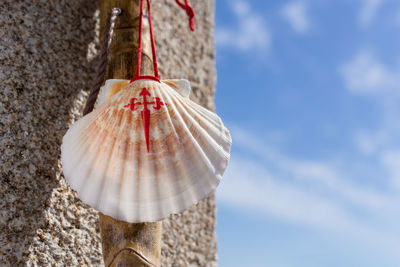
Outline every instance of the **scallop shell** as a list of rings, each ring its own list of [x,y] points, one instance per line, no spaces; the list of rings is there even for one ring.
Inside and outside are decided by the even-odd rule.
[[[169,214],[181,212],[189,208],[212,192],[219,183],[230,157],[231,137],[221,120],[216,114],[198,105],[189,99],[190,85],[187,80],[166,80],[159,82],[145,79],[132,82],[112,79],[107,81],[101,89],[95,109],[72,125],[63,138],[61,158],[64,174],[71,187],[76,190],[80,199],[105,214],[126,222],[147,222],[165,219]]]

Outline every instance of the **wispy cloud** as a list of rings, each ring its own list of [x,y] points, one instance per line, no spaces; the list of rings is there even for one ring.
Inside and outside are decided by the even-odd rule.
[[[400,189],[400,150],[387,150],[389,151],[384,151],[381,158],[382,162],[387,169],[389,173],[391,179],[392,184],[398,188],[396,189]]]
[[[236,49],[242,52],[248,52],[254,49],[261,51],[267,51],[269,47],[271,38],[270,33],[262,15],[255,10],[252,9],[248,2],[241,0],[233,0],[228,2],[228,6],[231,7],[236,19],[236,25],[230,26],[216,26],[215,32],[216,44],[221,47],[228,47]]]
[[[376,93],[387,94],[390,97],[393,97],[393,94],[388,94],[390,92],[399,95],[396,92],[400,86],[400,68],[396,67],[390,67],[381,62],[371,51],[360,51],[354,57],[340,67],[340,71],[344,79],[345,85],[350,91],[361,93]]]
[[[400,128],[398,121],[400,114],[400,108],[399,104],[400,98],[400,67],[397,63],[393,65],[385,63],[376,56],[372,51],[362,50],[342,65],[339,69],[343,79],[345,87],[351,92],[359,95],[362,97],[368,97],[374,105],[378,107],[380,119],[377,125],[375,123],[375,129],[363,130],[359,130],[355,132],[355,142],[358,147],[360,152],[366,155],[377,157],[382,163],[389,162],[386,154],[388,150],[396,149],[400,150],[399,144]],[[398,175],[400,178],[400,169],[390,168],[394,171],[398,171]]]
[[[328,200],[310,193],[292,184],[283,181],[273,175],[265,168],[257,164],[238,156],[232,158],[231,165],[224,177],[225,181],[218,192],[218,198],[223,202],[243,209],[250,212],[254,211],[263,216],[275,216],[291,223],[299,223],[309,225],[323,229],[327,229],[348,227],[350,219],[346,213],[337,205]]]
[[[361,9],[358,18],[359,25],[362,27],[368,27],[373,21],[373,20],[378,12],[379,8],[380,8],[384,1],[385,0],[361,0]]]
[[[305,2],[301,1],[296,1],[288,3],[283,7],[282,12],[282,16],[288,21],[295,32],[300,33],[304,33],[308,31],[310,27],[309,18],[308,19],[307,8]]]
[[[360,153],[364,155],[369,156],[376,154],[382,146],[383,145],[388,141],[389,135],[388,137],[388,132],[383,130],[380,130],[372,133],[365,131],[358,131],[355,133],[355,137],[354,139],[355,143],[359,150]]]
[[[371,186],[354,183],[352,178],[342,170],[325,162],[316,160],[306,160],[288,156],[281,153],[250,132],[237,127],[232,127],[233,140],[237,148],[247,153],[234,153],[229,167],[217,195],[222,204],[229,205],[245,212],[250,212],[259,216],[274,217],[292,224],[302,224],[316,229],[338,233],[367,242],[371,245],[383,246],[397,248],[390,251],[393,253],[400,248],[399,236],[393,236],[390,228],[393,221],[400,222],[400,217],[396,215],[399,211],[398,205],[400,201],[397,197],[387,192],[379,192]],[[388,156],[387,163],[395,166],[400,157],[400,153]],[[386,219],[391,217],[391,223]]]
[[[343,177],[345,175],[335,167],[324,162],[291,157],[280,153],[277,149],[273,148],[260,139],[255,135],[238,127],[232,127],[234,140],[236,145],[251,153],[265,164],[269,164],[269,171],[274,173],[276,177],[285,177],[285,180],[290,180],[294,183],[298,183],[310,185],[319,185],[319,188],[324,190],[330,194],[338,195],[343,200],[352,205],[357,205],[361,207],[366,207],[380,209],[390,206],[390,202],[385,195],[379,193],[370,188],[356,184],[351,183],[351,177]]]

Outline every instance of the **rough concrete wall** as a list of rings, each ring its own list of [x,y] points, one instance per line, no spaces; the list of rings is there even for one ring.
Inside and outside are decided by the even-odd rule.
[[[79,200],[66,183],[62,175],[59,158],[62,137],[71,123],[80,117],[88,90],[93,80],[96,63],[96,41],[97,1],[77,0],[33,0],[29,1],[3,0],[0,4],[0,216],[0,266],[17,266],[21,265],[36,266],[64,265],[71,266],[102,266],[102,260],[97,213]],[[214,4],[213,0],[191,1],[196,11],[196,32],[192,33],[188,30],[186,13],[177,7],[174,0],[153,0],[153,13],[161,76],[167,78],[187,78],[192,82],[193,92],[191,98],[212,110],[215,85],[214,52],[212,32]],[[216,266],[215,213],[215,197],[211,196],[181,215],[173,215],[163,223],[163,266]]]

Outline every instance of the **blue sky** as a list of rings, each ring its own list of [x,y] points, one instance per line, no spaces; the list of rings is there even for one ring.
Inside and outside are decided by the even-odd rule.
[[[231,131],[233,139],[231,162],[217,191],[218,211],[217,228],[219,267],[247,266],[303,267],[393,267],[400,266],[400,41],[400,1],[391,0],[278,0],[272,1],[216,0],[216,7],[217,86],[216,101],[217,111]]]

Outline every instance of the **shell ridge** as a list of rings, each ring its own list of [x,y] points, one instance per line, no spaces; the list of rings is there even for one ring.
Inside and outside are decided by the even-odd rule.
[[[198,152],[200,156],[199,157],[195,157],[193,158],[199,162],[200,158],[202,160],[201,162],[205,167],[206,165],[206,170],[210,170],[214,173],[214,167],[213,165],[204,152],[203,149],[197,140],[194,138],[193,133],[190,128],[186,124],[184,119],[183,118],[181,113],[176,110],[175,109],[176,116],[181,122],[181,123],[185,129],[189,134],[188,136],[190,137],[193,142],[192,143],[193,148]],[[174,101],[170,98],[171,103]],[[176,104],[179,105],[178,101]],[[169,98],[168,94],[166,96]]]
[[[142,146],[140,145],[138,145],[138,151],[135,152],[137,153],[133,153],[134,157],[134,162],[136,163],[136,167],[134,170],[136,174],[135,176],[136,180],[136,186],[134,190],[133,188],[133,192],[136,188],[136,195],[139,203],[140,203],[141,193],[140,195],[141,185],[141,176],[140,169],[142,150]],[[135,205],[135,213],[137,218],[141,218],[142,214],[141,213],[140,205]],[[143,130],[143,129],[138,129],[142,134]],[[136,201],[132,202],[135,203],[135,202]]]
[[[174,109],[174,114],[175,112],[176,116],[180,121],[183,126],[183,128],[190,137],[192,133],[191,134],[190,128],[186,125],[185,121],[179,111],[173,106],[172,105],[171,109]],[[165,94],[165,97],[168,98],[171,103],[173,103],[175,102],[168,94]],[[175,132],[176,132],[175,126],[172,120],[171,121],[171,116],[169,116],[172,126],[173,127]],[[196,142],[197,144],[197,140],[196,140],[192,138],[192,140]],[[177,133],[178,138],[180,138],[180,137]],[[170,113],[169,111],[168,109],[168,113]]]
[[[104,166],[104,171],[101,172],[102,174],[100,178],[99,190],[97,195],[96,202],[98,206],[103,208],[104,212],[107,213],[107,211],[111,209],[112,211],[116,210],[112,207],[113,203],[115,206],[115,199],[110,198],[110,192],[113,188],[112,187],[111,182],[114,181],[113,177],[109,177],[108,171],[112,163],[114,158],[117,158],[117,155],[114,154],[118,152],[116,148],[118,148],[117,143],[119,139],[115,138],[112,143],[108,155],[109,155],[107,161],[103,158],[102,162]],[[115,123],[120,125],[122,120],[125,116],[118,116],[119,123]]]
[[[202,118],[204,118],[209,122],[211,122],[210,127],[212,124],[214,132],[221,138],[223,138],[225,142],[229,143],[230,146],[232,142],[230,135],[228,130],[224,125],[221,119],[216,113],[212,112],[205,108],[192,101],[188,102],[190,103],[183,103],[183,105],[185,105],[198,116]],[[223,132],[228,132],[227,136],[222,135]],[[210,119],[213,118],[213,120]]]
[[[167,80],[162,80],[161,82],[166,85],[170,88],[174,90],[175,92],[179,93],[179,95],[185,98],[188,98],[191,92],[191,88],[190,83],[188,80],[184,79],[165,79]]]
[[[93,119],[86,123],[93,126],[92,130],[95,134],[91,136],[91,140],[88,139],[86,143],[89,145],[87,147],[90,152],[86,160],[81,160],[84,165],[85,170],[80,170],[76,167],[76,171],[80,172],[78,176],[82,177],[83,183],[75,185],[75,189],[82,200],[86,202],[97,209],[99,209],[98,202],[93,195],[94,194],[101,192],[101,190],[94,190],[95,185],[99,182],[98,172],[94,173],[93,170],[93,166],[97,164],[98,165],[104,164],[104,158],[101,157],[102,153],[104,138],[107,132],[107,128],[101,127],[96,123],[99,117],[101,117],[104,112],[104,108],[88,114],[86,118],[88,119],[93,118]],[[93,114],[94,117],[88,116],[88,115]],[[89,137],[88,132],[85,136]],[[83,176],[82,172],[86,172]],[[90,184],[90,186],[86,185]]]
[[[210,147],[214,148],[217,153],[217,154],[221,154],[217,152],[221,152],[224,157],[225,158],[229,158],[229,153],[224,150],[222,146],[215,141],[201,126],[198,122],[191,117],[185,109],[181,107],[182,112],[180,113],[185,114],[186,118],[192,122],[196,127],[196,129],[200,134],[195,135],[194,131],[189,131],[191,132],[193,136],[201,136],[205,138],[207,142],[203,142],[206,144],[210,144],[206,148]],[[213,153],[206,153],[208,155]],[[214,168],[213,164],[210,165]],[[180,102],[176,104],[180,105]],[[199,143],[197,139],[196,141],[198,143]],[[204,147],[201,148],[204,149]]]
[[[196,112],[199,116],[204,118],[208,120],[213,123],[215,123],[218,125],[219,125],[221,120],[219,116],[213,111],[206,108],[191,100],[187,102],[185,102],[185,105],[189,106],[191,108],[196,111]]]
[[[228,162],[229,154],[225,151],[223,147],[216,142],[202,127],[198,127],[194,121],[194,125],[196,125],[192,131],[191,131],[193,136],[196,136],[198,142],[204,154],[207,155],[208,160],[212,163],[214,174],[222,174]]]
[[[178,116],[182,116],[183,114],[195,125],[197,130],[200,130],[203,134],[203,136],[207,138],[206,141],[210,141],[213,145],[213,147],[217,148],[216,152],[218,152],[218,151],[223,153],[224,158],[229,159],[229,155],[223,148],[223,146],[219,145],[204,129],[198,122],[191,117],[187,110],[183,107],[182,108],[183,103],[181,101],[177,101],[175,106],[179,106],[182,111],[182,113],[178,112],[176,113],[180,115]],[[193,131],[189,129],[189,131],[193,137],[195,135]],[[184,119],[182,119],[183,125],[186,125]],[[194,139],[198,144],[198,140]],[[230,143],[229,139],[225,141],[229,141],[227,142]],[[216,115],[212,113],[215,117]],[[204,143],[207,144],[207,142]]]
[[[202,133],[204,134],[198,134],[207,141],[210,142],[209,147],[212,147],[214,150],[214,152],[221,152],[218,154],[226,159],[229,159],[230,155],[229,153],[229,149],[231,145],[231,141],[230,136],[225,136],[218,134],[214,135],[214,136],[209,132],[204,130],[204,129],[201,125],[197,128],[204,132]],[[203,143],[207,144],[207,142]]]
[[[95,204],[88,194],[84,193],[91,187],[85,186],[91,181],[93,177],[92,172],[93,174],[94,168],[88,167],[94,164],[90,164],[96,161],[98,153],[92,153],[84,160],[82,160],[78,163],[82,163],[79,168],[77,167],[73,168],[70,174],[65,175],[67,180],[70,184],[73,189],[78,193],[78,195],[83,201],[92,206],[95,207]]]
[[[162,183],[161,179],[159,176],[159,167],[158,160],[152,160],[152,165],[151,163],[154,172],[154,176],[156,185],[156,191],[157,196],[161,196],[162,187],[161,189]],[[148,217],[153,217],[163,212],[163,210],[169,210],[169,207],[167,208],[160,205],[163,204],[158,202],[158,206],[151,210],[152,214]],[[155,142],[155,145],[153,142],[152,147],[154,147],[154,146],[159,148],[159,151],[162,151],[162,147],[160,142]],[[155,134],[157,140],[158,138],[157,137],[161,137],[160,131],[162,130],[158,129]],[[158,120],[158,115],[157,118]]]
[[[231,139],[229,132],[222,122],[222,121],[216,114],[212,114],[219,120],[219,124],[214,123],[210,123],[210,121],[205,121],[204,123],[210,131],[206,132],[213,137],[215,139],[222,139],[223,143],[227,145],[228,146],[230,146],[232,142]],[[204,117],[200,116],[196,109],[193,108],[188,105],[188,107],[187,108],[191,110],[195,115],[199,115],[200,119]],[[222,134],[225,133],[226,135]]]
[[[73,136],[77,130],[87,133],[90,131],[90,125],[93,120],[93,116],[94,118],[96,113],[92,112],[86,116],[82,117],[73,124],[70,128],[70,132],[64,136],[63,141],[63,145],[64,143],[64,138],[69,138],[72,134]],[[89,134],[85,134],[81,137],[81,135],[79,139],[78,137],[76,141],[72,143],[71,150],[78,148],[80,148],[85,144],[87,144],[87,140],[89,139]],[[90,123],[84,123],[87,119]],[[80,127],[84,128],[82,129],[78,128]],[[81,127],[81,124],[85,124],[83,125]]]
[[[226,132],[229,132],[223,124],[222,121],[217,114],[199,105],[193,101],[189,100],[190,101],[179,101],[182,105],[189,109],[196,115],[201,119],[205,119],[212,124],[208,124],[208,126],[212,126],[210,125],[216,126],[213,129],[216,135],[217,136],[223,139],[226,144],[230,147],[231,141],[230,135],[226,136],[222,135],[223,129],[225,133]]]
[[[151,139],[150,144],[151,144],[150,153],[146,151],[144,152],[145,156],[143,166],[144,164],[144,172],[147,173],[146,178],[142,177],[140,178],[142,189],[142,195],[138,203],[136,204],[139,210],[140,210],[141,218],[148,220],[153,217],[157,214],[161,212],[160,207],[160,202],[155,199],[160,193],[160,189],[157,185],[155,190],[154,185],[156,179],[159,180],[159,177],[157,177],[158,169],[157,162],[161,161],[160,160],[160,155],[154,160],[152,160],[153,155],[152,154],[156,147],[154,143]],[[141,205],[141,200],[146,200],[142,202],[154,202],[158,205],[153,205],[152,208],[148,208],[145,206]],[[156,113],[151,117],[151,121],[157,120],[158,122],[160,115]],[[161,129],[156,127],[151,130],[153,130],[153,134],[157,135]],[[147,86],[147,88],[150,92],[154,92],[155,88],[151,86]],[[152,139],[157,140],[157,139],[154,135]],[[157,192],[157,194],[154,193]]]
[[[173,175],[172,179],[175,177],[179,177],[184,180],[185,180],[188,185],[187,187],[191,188],[193,183],[190,179],[189,181],[185,168],[178,168],[177,164],[170,162],[170,164],[172,167]],[[179,139],[179,135],[178,134],[171,118],[169,109],[166,109],[168,121],[171,126],[174,135],[177,139]],[[179,162],[183,162],[186,161],[186,157],[185,160],[179,152],[178,150],[174,155],[179,157],[180,158],[174,159]],[[178,192],[180,193],[186,190],[182,188],[182,186],[181,182],[175,180],[175,184],[179,187]],[[177,199],[177,203],[175,203],[176,207],[181,207],[186,202],[182,199]],[[172,154],[171,148],[171,144],[167,144],[166,146],[168,153],[168,154]],[[177,146],[182,148],[182,143],[178,140],[178,144],[174,144]],[[158,89],[160,96],[161,94],[163,98],[167,97]],[[170,210],[174,212],[174,209],[173,208]],[[186,152],[185,149],[184,152]],[[171,198],[168,199],[171,200]],[[179,179],[174,179],[177,180]]]
[[[164,216],[166,212],[168,212],[174,209],[174,203],[171,202],[171,198],[167,194],[164,198],[160,198],[162,190],[169,192],[173,191],[170,187],[171,183],[166,182],[166,179],[170,179],[170,174],[169,176],[167,172],[162,178],[164,180],[163,183],[160,182],[157,187],[158,194],[156,199],[152,199],[149,204],[154,208],[148,209],[147,205],[140,205],[142,209],[147,209],[152,211],[151,217],[149,213],[149,219],[152,217],[157,216],[157,214],[161,214]],[[153,164],[155,177],[160,178],[157,177],[158,171],[159,165],[162,164],[165,169],[169,169],[174,164],[171,164],[170,158],[166,158],[161,156],[158,159],[164,158],[164,160],[153,160]],[[160,152],[164,150],[164,148],[160,143],[155,144],[160,148]],[[162,134],[160,128],[156,128],[157,130],[157,134],[161,136]],[[165,144],[165,148],[169,151],[169,146]],[[157,116],[157,120],[161,120],[160,116]],[[160,188],[161,184],[162,185],[167,188]],[[159,164],[156,163],[159,162]]]
[[[76,126],[70,130],[72,131],[65,135],[62,146],[62,156],[63,170],[65,173],[65,177],[71,184],[74,184],[73,188],[77,193],[83,182],[85,184],[86,179],[75,179],[72,177],[77,177],[82,178],[80,174],[79,170],[83,168],[86,174],[92,172],[92,168],[87,168],[92,164],[88,164],[88,159],[84,160],[85,154],[90,148],[90,143],[86,142],[81,144],[80,139],[88,139],[88,135],[81,134],[82,130],[84,133],[87,128],[85,124],[82,129],[80,124],[84,124],[85,120],[92,120],[93,116],[88,116],[87,118],[83,117],[72,126]],[[72,141],[74,136],[84,137],[82,138],[78,138],[78,142],[76,142],[70,145],[70,149],[65,147]],[[100,137],[101,133],[102,132],[98,131],[93,138],[96,140]],[[76,150],[79,152],[79,156],[73,155],[71,153]],[[96,154],[93,154],[93,159],[89,158],[89,162],[93,162]],[[79,175],[75,175],[73,174],[78,171]],[[79,180],[83,180],[79,185]],[[67,156],[69,160],[66,159]],[[64,154],[67,153],[67,155]]]
[[[122,147],[123,149],[121,153],[118,152],[115,158],[118,159],[118,173],[120,175],[113,174],[113,177],[108,178],[114,178],[115,175],[121,178],[117,179],[113,179],[113,182],[108,185],[112,189],[114,184],[115,195],[114,193],[114,203],[115,208],[112,209],[114,213],[113,215],[123,220],[127,220],[127,216],[125,216],[123,210],[122,206],[124,206],[124,193],[123,188],[127,182],[128,179],[127,174],[126,162],[123,158],[127,158],[129,150],[129,135],[119,140],[118,145],[118,149]],[[120,127],[126,131],[125,126],[130,124],[133,116],[128,112],[123,112],[122,110],[123,114],[122,119]]]
[[[98,98],[96,102],[96,104],[95,108],[110,101],[111,99],[110,95],[109,97],[110,91],[111,91],[115,88],[112,87],[116,85],[114,84],[125,82],[129,82],[129,80],[121,79],[109,79],[105,81],[104,85],[100,87],[100,90]],[[122,89],[127,86],[122,86],[118,92],[122,90]]]
[[[129,177],[128,177],[126,165],[126,161],[122,160],[120,160],[121,176],[121,178],[118,195],[118,203],[116,211],[116,217],[123,220],[127,220],[129,216],[124,216],[124,211],[123,213],[124,208],[121,206],[125,206],[126,197],[125,194],[124,187],[128,181]],[[122,153],[122,155],[123,159],[128,157],[129,149],[129,136],[126,136],[124,141],[123,142],[124,146],[123,144],[124,149]],[[128,117],[126,120],[128,125],[131,121],[133,117],[129,112],[127,115]]]
[[[198,104],[193,101],[191,101],[187,103],[184,103],[184,105],[191,109],[197,116],[208,121],[210,123],[218,127],[221,123],[221,120],[217,114],[205,108]]]

